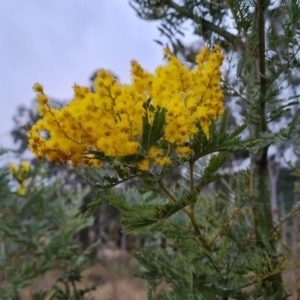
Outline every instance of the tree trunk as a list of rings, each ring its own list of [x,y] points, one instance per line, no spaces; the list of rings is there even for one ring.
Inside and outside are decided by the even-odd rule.
[[[270,183],[268,167],[268,146],[260,150],[259,152],[252,155],[252,160],[251,164],[252,172],[252,190],[255,204],[254,209],[254,216],[256,240],[257,245],[261,247],[263,251],[265,251],[272,260],[272,269],[276,269],[279,263],[275,242],[273,235],[273,221],[271,207],[271,202]],[[259,83],[259,96],[257,106],[259,112],[258,116],[260,121],[258,125],[252,125],[254,128],[253,132],[254,138],[258,138],[260,133],[268,131],[266,116],[266,94],[267,90],[266,69],[266,58],[265,54],[266,50],[265,43],[265,13],[268,8],[265,0],[258,0],[255,14],[257,22],[254,26],[257,26],[258,36],[257,71]],[[272,292],[276,294],[275,299],[282,299],[285,294],[280,272],[264,280],[264,286],[271,285]]]

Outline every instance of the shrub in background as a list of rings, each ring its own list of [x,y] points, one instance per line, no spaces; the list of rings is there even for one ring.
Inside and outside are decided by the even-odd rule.
[[[4,167],[0,169],[0,266],[0,291],[1,299],[21,299],[21,291],[31,286],[35,279],[39,278],[52,270],[61,270],[61,275],[50,289],[33,292],[32,299],[90,299],[89,292],[97,287],[96,285],[86,289],[81,289],[76,286],[81,279],[81,273],[87,266],[90,248],[83,252],[74,240],[75,235],[82,229],[90,225],[92,220],[83,219],[80,214],[82,199],[87,191],[67,191],[59,180],[54,181],[47,177],[47,171],[42,163],[38,168],[34,169],[25,162],[21,162],[20,166],[10,165],[9,169]]]

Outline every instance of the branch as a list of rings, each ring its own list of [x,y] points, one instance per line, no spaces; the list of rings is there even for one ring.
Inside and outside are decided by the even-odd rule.
[[[261,132],[267,132],[266,111],[266,103],[265,98],[267,90],[266,69],[266,57],[265,50],[266,52],[265,37],[265,19],[264,14],[266,9],[265,7],[264,0],[260,0],[258,3],[258,28],[259,50],[259,60],[260,82],[260,127]],[[268,145],[262,150],[261,163],[263,166],[267,165],[267,161]]]
[[[244,205],[243,205],[237,209],[231,217],[219,231],[214,237],[210,243],[209,244],[209,245],[210,250],[215,243],[218,237],[222,235],[229,226],[230,228],[230,226],[232,222],[237,216],[240,212]]]
[[[194,228],[196,234],[199,239],[204,247],[207,249],[208,249],[208,245],[206,241],[202,235],[198,226],[195,218],[194,211],[190,211],[185,208],[183,208],[182,211],[190,218],[192,225]],[[173,203],[177,203],[177,199],[176,198],[165,184],[162,180],[158,182],[158,183],[162,190],[166,193]]]
[[[291,218],[295,216],[294,215],[300,210],[300,206],[298,203],[297,207],[295,204],[295,208],[281,220],[280,221],[274,228],[272,232],[273,235],[274,233],[283,223],[287,221]]]
[[[140,17],[147,20],[160,20],[167,19],[168,13],[166,12],[170,9],[173,9],[182,16],[182,19],[186,18],[191,19],[194,23],[196,19],[200,21],[198,22],[202,25],[203,31],[210,31],[214,32],[229,42],[230,44],[235,45],[237,44],[237,36],[231,33],[209,21],[200,16],[196,15],[193,10],[188,7],[179,5],[171,0],[162,0],[155,3],[151,3],[151,1],[141,0],[131,0],[129,3],[138,15]],[[206,0],[206,2],[216,5],[217,4]],[[140,9],[132,3],[135,2],[135,4],[139,5]],[[219,6],[223,6],[220,3]]]
[[[204,32],[209,30],[212,31],[221,36],[230,43],[234,45],[236,44],[237,36],[234,35],[222,28],[209,21],[208,21],[202,17],[195,14],[189,9],[183,6],[181,6],[177,4],[171,0],[166,1],[166,2],[170,8],[172,8],[178,12],[182,14],[187,18],[192,19],[190,20],[195,21],[195,19],[198,19],[202,26]]]
[[[240,290],[253,285],[259,283],[263,282],[267,279],[274,276],[274,275],[278,275],[281,274],[282,271],[274,271],[276,272],[271,272],[271,273],[264,276],[260,278],[256,279],[249,283],[244,285],[237,288],[236,289],[236,290]],[[283,299],[288,299],[286,298],[285,298]]]

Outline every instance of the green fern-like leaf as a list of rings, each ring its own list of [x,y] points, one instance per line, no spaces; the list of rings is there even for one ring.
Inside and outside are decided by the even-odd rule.
[[[191,146],[195,153],[195,159],[197,159],[208,154],[221,151],[230,152],[243,152],[247,150],[240,142],[240,135],[246,128],[248,124],[244,124],[236,127],[234,131],[230,133],[227,132],[229,117],[228,112],[225,113],[221,120],[221,123],[218,130],[216,122],[212,122],[210,129],[210,136],[208,140],[200,127],[199,128],[199,132],[195,136],[192,142]]]
[[[152,124],[150,123],[149,118],[148,110],[146,110],[146,114],[143,117],[143,129],[141,147],[140,151],[142,155],[146,156],[149,150],[163,135],[164,131],[165,121],[166,110],[167,109],[158,107],[154,114],[154,116]]]
[[[85,218],[89,218],[94,214],[95,210],[103,204],[106,198],[106,194],[103,192],[99,192],[97,196],[87,205],[87,210],[85,214]]]

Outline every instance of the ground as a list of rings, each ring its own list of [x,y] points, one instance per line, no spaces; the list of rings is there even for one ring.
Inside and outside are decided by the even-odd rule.
[[[77,285],[80,287],[88,287],[100,281],[104,282],[90,295],[93,295],[95,300],[146,300],[146,290],[144,281],[134,276],[139,270],[138,262],[126,251],[106,249],[99,252],[97,262],[88,268],[86,270],[83,274],[83,280]],[[40,279],[36,280],[31,288],[25,289],[21,295],[21,300],[31,300],[33,292],[38,290],[50,288],[61,273],[60,269],[48,273]],[[295,284],[295,275],[293,269],[288,269],[283,274],[283,279],[288,293],[293,295],[288,298],[290,300],[298,300]]]
[[[97,290],[91,293],[94,297],[95,300],[146,300],[145,281],[134,276],[134,274],[138,272],[139,269],[137,261],[127,252],[123,252],[119,250],[104,250],[99,252],[98,258],[97,262],[85,270],[83,274],[83,280],[78,285],[80,288],[90,286],[100,281],[104,282],[98,286]],[[31,300],[33,292],[38,290],[50,288],[61,273],[61,270],[56,270],[49,273],[35,281],[32,287],[27,289],[22,292],[21,297],[22,300]]]

